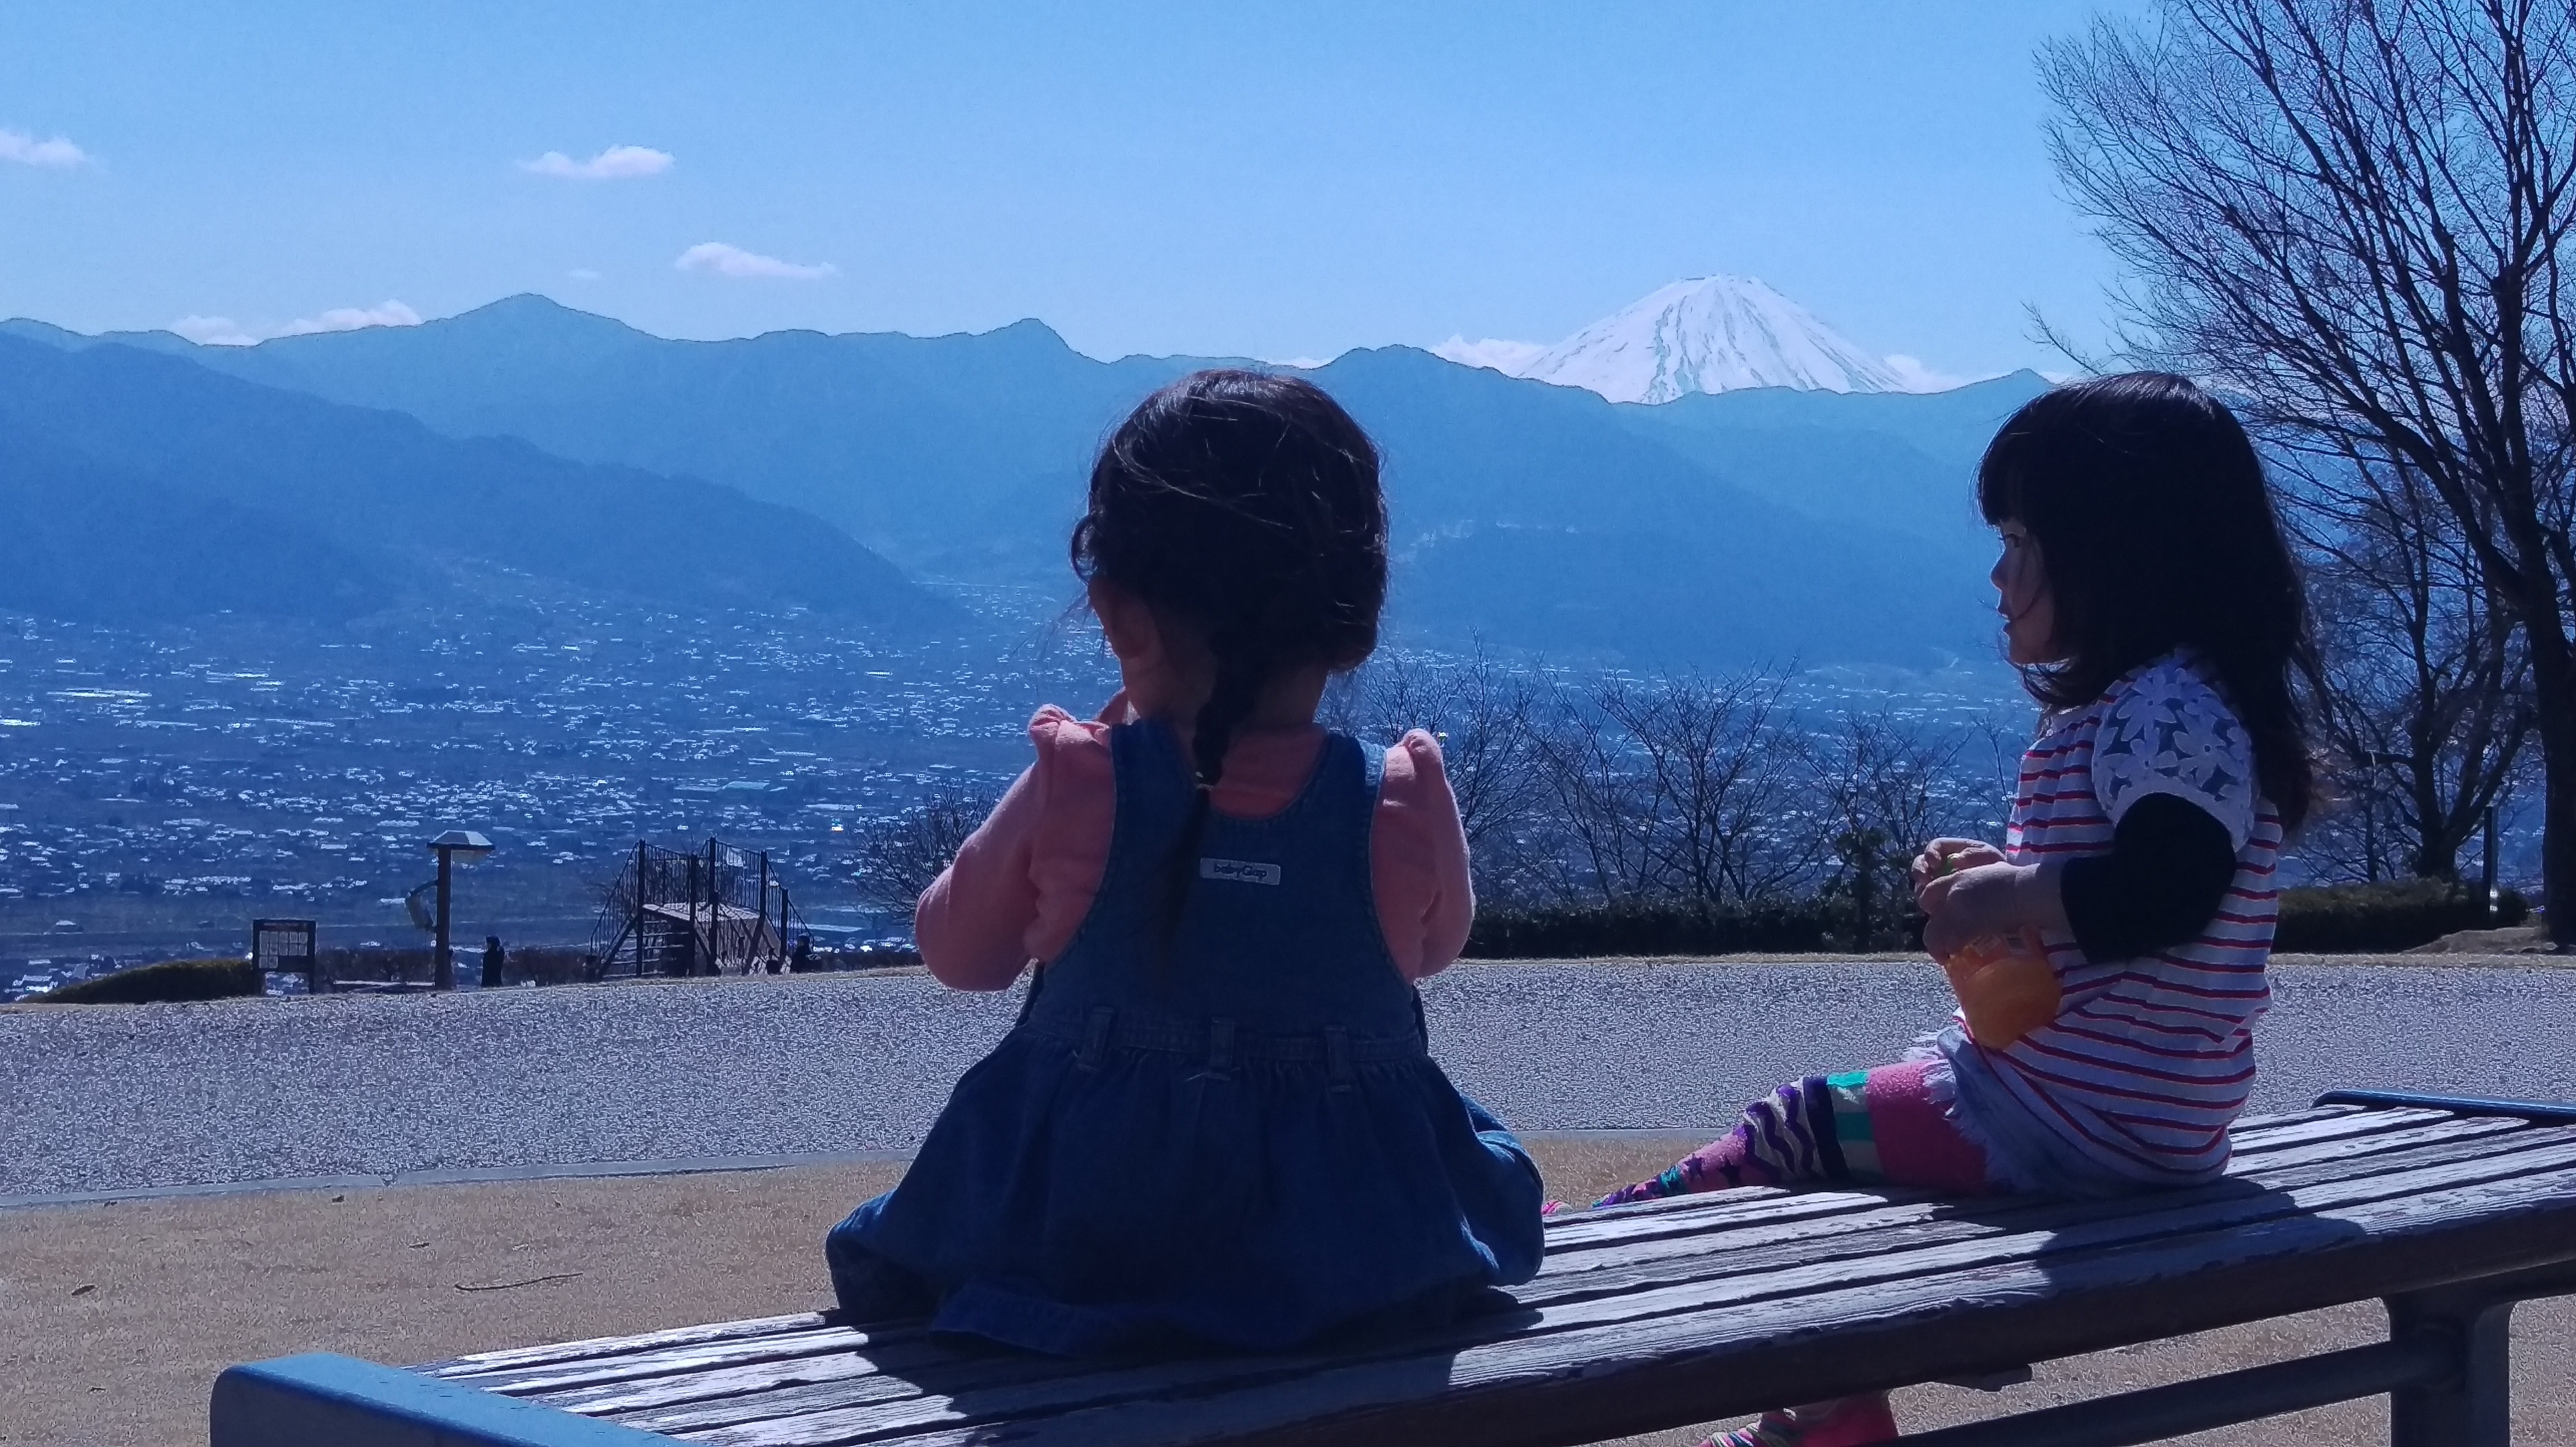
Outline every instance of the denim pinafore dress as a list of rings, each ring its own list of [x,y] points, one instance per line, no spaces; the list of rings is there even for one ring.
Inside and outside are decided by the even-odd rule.
[[[1195,792],[1172,732],[1150,721],[1111,730],[1116,796],[1114,839],[1096,901],[1065,952],[1042,971],[1016,1027],[960,1081],[898,1188],[863,1205],[829,1235],[826,1253],[842,1309],[854,1321],[931,1311],[934,1327],[1046,1352],[1082,1355],[1186,1340],[1248,1350],[1285,1349],[1355,1322],[1446,1316],[1480,1288],[1529,1280],[1542,1255],[1540,1176],[1518,1141],[1450,1083],[1428,1052],[1418,997],[1389,956],[1373,903],[1369,850],[1384,758],[1345,735],[1329,735],[1308,785],[1284,812],[1256,821],[1209,813],[1192,884],[1166,960],[1160,942],[1165,869]]]

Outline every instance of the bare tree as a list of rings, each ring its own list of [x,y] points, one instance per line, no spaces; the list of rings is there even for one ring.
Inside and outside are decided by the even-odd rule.
[[[1531,676],[1498,663],[1480,645],[1464,660],[1429,662],[1391,653],[1380,655],[1342,682],[1328,701],[1328,722],[1362,739],[1391,745],[1410,729],[1424,729],[1436,737],[1468,841],[1480,897],[1510,897],[1526,889],[1532,844],[1528,834],[1546,797],[1536,733],[1543,691]]]
[[[853,877],[862,898],[885,909],[909,909],[952,860],[966,839],[992,810],[1000,796],[991,787],[953,784],[937,787],[926,800],[899,814],[872,819],[860,824],[852,837]]]
[[[1595,693],[1595,709],[1620,728],[1643,761],[1656,804],[1645,846],[1652,884],[1705,912],[1777,897],[1812,869],[1818,851],[1791,818],[1806,774],[1795,740],[1780,725],[1781,700],[1791,675],[1781,670],[1754,668],[1716,679],[1688,676],[1662,679],[1642,689],[1609,679]]]
[[[1537,860],[1561,900],[1589,896],[1602,905],[1632,904],[1660,892],[1656,839],[1668,802],[1656,776],[1602,700],[1633,685],[1606,674],[1587,692],[1560,683],[1544,708],[1535,712],[1534,742],[1549,823]]]
[[[1326,710],[1329,721],[1364,738],[1390,740],[1412,726],[1440,730],[1477,861],[1479,897],[1489,902],[1676,907],[1712,914],[1798,899],[1821,887],[1858,900],[1855,937],[1877,941],[1902,931],[1906,900],[1898,884],[1905,860],[1944,827],[1986,820],[1991,782],[1960,767],[1974,728],[1938,729],[1885,708],[1842,716],[1812,740],[1789,708],[1793,671],[1759,666],[1722,676],[1597,674],[1536,684],[1480,655],[1465,661],[1386,657],[1337,688]],[[2007,785],[2018,748],[1997,744],[1997,785]]]
[[[2060,177],[2137,280],[2126,296],[2134,352],[2213,380],[2247,399],[2261,423],[2326,440],[2378,466],[2407,468],[2448,516],[2497,605],[2522,633],[2544,773],[2543,883],[2550,899],[2576,899],[2576,642],[2569,625],[2576,550],[2570,539],[2569,418],[2576,401],[2576,319],[2559,255],[2576,213],[2576,9],[2558,0],[2169,0],[2150,31],[2107,22],[2042,52],[2042,81],[2057,110],[2049,138]],[[2552,934],[2576,941],[2576,909],[2551,911]]]
[[[1900,933],[1911,900],[1904,886],[1908,863],[1961,812],[1955,802],[1955,769],[1968,738],[1963,732],[1935,733],[1885,707],[1845,715],[1815,746],[1815,788],[1826,806],[1821,818],[1837,868],[1825,888],[1851,900],[1854,948],[1867,949]]]
[[[2515,770],[2531,733],[2532,715],[2527,654],[2506,610],[2497,604],[2479,561],[2413,467],[2346,456],[2302,471],[2312,599],[2320,626],[2320,719],[2343,818],[2335,832],[2302,852],[2343,857],[2346,871],[2372,881],[2395,873],[2456,879],[2458,855]]]

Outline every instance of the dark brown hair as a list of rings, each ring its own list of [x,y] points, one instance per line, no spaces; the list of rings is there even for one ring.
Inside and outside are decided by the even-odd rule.
[[[2047,708],[2088,704],[2129,671],[2179,648],[2195,653],[2249,732],[2260,789],[2291,829],[2309,812],[2313,786],[2306,722],[2296,685],[2313,661],[2302,577],[2282,532],[2258,454],[2244,428],[2226,405],[2186,378],[2143,371],[2091,379],[2056,388],[2026,403],[1997,433],[1978,468],[1978,500],[1989,524],[2020,521],[2037,543],[2052,598],[2058,662],[2022,669],[2025,688]]]
[[[1387,583],[1387,525],[1376,445],[1332,397],[1301,377],[1219,368],[1181,378],[1141,403],[1104,445],[1091,474],[1088,511],[1072,532],[1070,550],[1076,573],[1134,596],[1162,618],[1204,632],[1215,667],[1214,689],[1193,720],[1191,757],[1199,795],[1171,861],[1167,932],[1186,898],[1209,805],[1231,741],[1273,679],[1298,668],[1350,669],[1374,651]]]

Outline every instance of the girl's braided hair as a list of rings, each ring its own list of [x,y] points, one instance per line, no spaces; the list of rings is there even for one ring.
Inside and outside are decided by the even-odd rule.
[[[1088,508],[1069,540],[1074,570],[1142,601],[1160,619],[1203,633],[1214,667],[1213,690],[1192,721],[1191,759],[1198,795],[1168,864],[1164,925],[1167,945],[1186,900],[1215,785],[1233,739],[1273,679],[1299,668],[1350,669],[1374,651],[1387,580],[1387,525],[1376,446],[1329,395],[1301,377],[1217,368],[1181,378],[1142,402],[1109,439],[1091,471]]]

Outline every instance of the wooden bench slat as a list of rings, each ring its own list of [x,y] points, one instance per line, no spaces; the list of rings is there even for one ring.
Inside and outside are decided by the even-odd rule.
[[[1838,1233],[1828,1240],[1780,1225],[1717,1245],[1712,1240],[1677,1237],[1638,1248],[1607,1248],[1551,1257],[1548,1272],[1513,1294],[1527,1305],[1726,1274],[1750,1274],[1780,1265],[1840,1259],[1951,1240],[2060,1228],[2079,1221],[2136,1211],[2136,1200],[2069,1202],[1997,1198],[1983,1202],[1919,1202],[1895,1204],[1861,1217],[1834,1217],[1823,1223]],[[864,1381],[901,1364],[876,1354],[820,1348],[811,1356],[712,1369],[550,1393],[541,1399],[561,1409],[604,1414],[628,1413],[831,1382],[854,1382],[848,1405],[918,1394],[923,1387],[888,1380]],[[941,1372],[940,1387],[950,1391],[1066,1371],[1063,1365],[1011,1355],[985,1366],[963,1356],[955,1362],[956,1378]],[[2488,1139],[2436,1140],[2398,1154],[2408,1168],[2471,1158],[2494,1150]],[[2264,1175],[2261,1183],[2278,1188],[2324,1182],[2351,1168],[2349,1161],[2330,1160]],[[2242,1191],[2243,1184],[2217,1183],[2199,1192]],[[2551,1133],[2576,1140],[2576,1129]]]
[[[863,1351],[876,1356],[930,1342],[925,1322],[910,1321],[867,1328],[826,1327],[810,1332],[657,1349],[631,1354],[452,1380],[509,1395],[528,1395],[639,1380],[669,1374],[773,1361],[785,1361],[834,1351]]]
[[[1760,1408],[1784,1397],[1858,1389],[1854,1362],[1885,1386],[1980,1369],[2002,1356],[2031,1361],[2134,1340],[2142,1323],[2161,1336],[2343,1301],[2356,1280],[2372,1295],[2547,1259],[2575,1259],[2576,1168],[2526,1178],[2468,1183],[2189,1236],[2146,1249],[2105,1248],[2064,1260],[1992,1263],[1877,1285],[1821,1289],[1747,1314],[1725,1300],[1639,1321],[1619,1321],[1424,1354],[1354,1363],[1308,1362],[1310,1374],[1225,1391],[1173,1382],[1112,1402],[1044,1416],[998,1392],[941,1422],[910,1427],[863,1409],[686,1433],[688,1439],[735,1447],[833,1447],[865,1441],[916,1447],[1016,1444],[1057,1447],[1223,1440],[1241,1447],[1474,1440],[1486,1447],[1546,1447]],[[1838,1332],[1833,1353],[1809,1351],[1805,1341],[1826,1328]],[[2481,1248],[2463,1250],[2462,1223],[2483,1227]],[[1987,1313],[1984,1332],[1961,1331],[1960,1317]],[[2242,1290],[2211,1289],[2233,1278]]]
[[[1592,1273],[1627,1270],[1702,1256],[1737,1256],[1755,1260],[1777,1243],[1815,1259],[1825,1252],[1846,1257],[1891,1248],[1930,1233],[1961,1236],[2059,1228],[2082,1222],[2136,1214],[2141,1198],[2097,1200],[1998,1197],[1981,1200],[1899,1204],[1879,1213],[1831,1219],[1825,1231],[1741,1232],[1717,1240],[1675,1236],[1648,1243],[1552,1256],[1534,1286],[1565,1279],[1580,1283]],[[2430,1142],[2366,1161],[2333,1158],[2157,1195],[2158,1205],[2183,1205],[2197,1199],[2220,1199],[2251,1186],[2281,1190],[2488,1157],[2498,1149],[2490,1137]],[[2576,1141],[2576,1129],[2553,1134]]]
[[[1831,1188],[1790,1189],[1777,1187],[1750,1186],[1728,1190],[1730,1219],[1757,1221],[1779,1216],[1804,1216],[1851,1208],[1864,1194],[1878,1194]],[[1637,1219],[1691,1205],[1695,1198],[1685,1196],[1647,1200],[1609,1208],[1583,1208],[1561,1213],[1554,1221],[1559,1229],[1569,1229],[1577,1223],[1610,1219]],[[1928,1198],[1936,1193],[1917,1190],[1906,1194]]]
[[[765,1363],[681,1377],[669,1377],[529,1399],[580,1415],[625,1418],[756,1397],[772,1404],[793,1402],[782,1393],[810,1390],[814,1402],[836,1408],[1011,1385],[1064,1374],[1063,1364],[997,1348],[953,1350],[937,1362],[935,1370],[890,1376],[865,1357],[828,1355],[787,1363]],[[734,1420],[778,1414],[764,1408]]]
[[[2163,1237],[2186,1235],[2219,1243],[2285,1218],[2478,1188],[2501,1178],[2560,1172],[2576,1200],[2576,1141],[2562,1140],[2537,1149],[2284,1191],[2235,1191],[2229,1199],[2144,1210],[2054,1231],[2035,1231],[1893,1252],[1570,1301],[1478,1320],[1404,1345],[1409,1352],[1432,1339],[1464,1350],[1507,1333],[1510,1343],[1565,1330],[1770,1302],[1814,1291],[1889,1288],[1915,1277],[1946,1274],[2014,1260],[2150,1248]],[[634,1427],[749,1443],[771,1438],[730,1435],[770,1421],[787,1431],[809,1421],[821,1433],[855,1432],[856,1436],[783,1436],[776,1441],[837,1441],[933,1428],[958,1419],[961,1408],[945,1395],[929,1395],[870,1408],[830,1409],[827,1390],[795,1388],[689,1409],[616,1418]],[[1076,1408],[1129,1391],[1216,1390],[1232,1378],[1291,1370],[1310,1372],[1334,1359],[1313,1355],[1305,1358],[1204,1358],[1155,1367],[1076,1371],[977,1395],[976,1415],[984,1417]]]
[[[2436,1126],[2483,1124],[2502,1132],[2527,1127],[2531,1123],[2508,1117],[2463,1117],[2437,1110],[2370,1110],[2358,1107],[2332,1107],[2298,1116],[2282,1128],[2239,1139],[2228,1169],[2234,1174],[2253,1168],[2269,1155],[2344,1140],[2361,1141],[2384,1134]],[[1861,1209],[1853,1193],[1764,1187],[1746,1189],[1747,1203],[1740,1209],[1744,1219],[1755,1220],[1771,1215],[1819,1215],[1846,1209]],[[1559,1220],[1562,1227],[1602,1221],[1635,1222],[1663,1212],[1688,1209],[1697,1198],[1684,1196],[1630,1204],[1602,1211],[1584,1210],[1565,1213]],[[1653,1228],[1632,1225],[1603,1232],[1603,1239],[1638,1235]],[[1907,1199],[1938,1199],[1930,1192],[1906,1192]]]
[[[2404,1129],[2310,1141],[2232,1162],[2228,1174],[2242,1177],[2280,1166],[2398,1151],[2432,1140],[2498,1136],[2535,1129],[2527,1122],[2506,1118],[2465,1118],[2441,1116],[2434,1121]],[[1710,1198],[1685,1196],[1564,1216],[1549,1232],[1550,1254],[1615,1243],[1633,1245],[1664,1237],[1708,1234],[1710,1230],[1690,1208]],[[1749,1217],[1727,1216],[1726,1229],[1758,1227],[1777,1219],[1800,1217],[1819,1218],[1870,1211],[1886,1205],[1891,1196],[1859,1192],[1818,1192],[1821,1203],[1813,1213],[1768,1211]],[[1894,1199],[1933,1202],[1957,1200],[1918,1192],[1895,1193]]]
[[[2235,1154],[2256,1155],[2293,1145],[2412,1127],[2443,1121],[2464,1119],[2454,1113],[2428,1108],[2357,1110],[2232,1135]]]
[[[1549,1223],[1549,1247],[1642,1239],[1677,1230],[1709,1231],[1758,1227],[1784,1222],[1817,1220],[1839,1214],[1875,1209],[1892,1199],[1930,1201],[1946,1199],[1931,1192],[1853,1188],[1821,1189],[1805,1193],[1807,1200],[1771,1198],[1771,1188],[1749,1187],[1691,1196],[1678,1196],[1618,1206],[1561,1213]],[[1719,1197],[1724,1205],[1704,1218],[1693,1215],[1689,1225],[1677,1225],[1662,1218],[1670,1215],[1691,1213],[1694,1207],[1708,1210]]]
[[[2231,1158],[2229,1175],[2252,1175],[2284,1165],[2331,1159],[2359,1157],[2401,1149],[2423,1141],[2492,1137],[2545,1128],[2521,1119],[2506,1117],[2444,1117],[2429,1122],[2406,1125],[2376,1132],[2287,1141]]]
[[[2369,1108],[2349,1105],[2308,1106],[2299,1110],[2245,1115],[2240,1117],[2231,1128],[2231,1134],[2259,1133],[2286,1126],[2314,1120],[2359,1113]]]
[[[476,1353],[409,1368],[414,1372],[443,1378],[553,1364],[654,1349],[663,1346],[691,1345],[817,1328],[827,1324],[819,1314],[811,1312],[671,1329],[623,1337],[611,1337]]]

